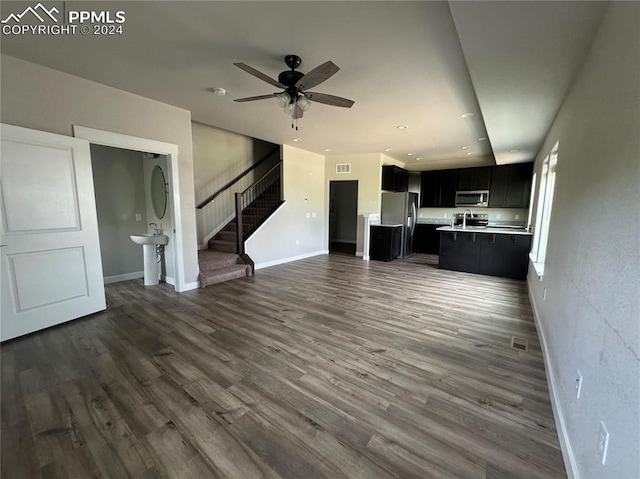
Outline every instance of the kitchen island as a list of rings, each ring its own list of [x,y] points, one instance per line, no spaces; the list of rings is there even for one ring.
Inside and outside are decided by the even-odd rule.
[[[439,267],[444,269],[517,279],[525,279],[528,271],[528,257],[531,246],[532,233],[523,228],[501,227],[480,227],[444,226],[437,229],[440,233]]]

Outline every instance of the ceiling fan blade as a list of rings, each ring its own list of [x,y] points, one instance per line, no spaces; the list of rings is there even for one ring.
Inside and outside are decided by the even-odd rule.
[[[234,63],[234,65],[248,73],[276,87],[284,89],[287,87],[274,79],[259,71],[243,63]]]
[[[328,94],[312,92],[305,92],[304,95],[311,101],[312,101],[329,105],[334,106],[349,108],[355,103],[354,101],[344,98]]]
[[[303,117],[303,109],[299,106],[297,102],[296,102],[294,106],[293,117],[293,119],[299,119]]]
[[[323,64],[313,69],[298,81],[295,86],[299,89],[303,91],[307,89],[312,88],[325,81],[339,71],[339,67],[329,60]]]
[[[236,102],[245,102],[258,100],[269,99],[273,98],[278,94],[274,93],[273,94],[256,96],[248,97],[233,100]]]

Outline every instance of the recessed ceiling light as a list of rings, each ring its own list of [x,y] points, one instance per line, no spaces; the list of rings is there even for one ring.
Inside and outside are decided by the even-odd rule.
[[[407,153],[408,156],[413,156],[416,154],[414,153]]]
[[[472,152],[467,152],[466,155],[472,155]]]
[[[416,161],[422,160],[424,158],[420,157],[415,158]]]
[[[328,148],[324,149],[325,152],[329,152],[334,151],[330,148]]]
[[[516,153],[520,151],[517,149],[512,149],[508,151],[511,153]]]
[[[227,92],[226,91],[224,88],[216,87],[212,89],[213,94],[217,96],[221,97],[225,96]]]
[[[489,138],[485,137],[478,137],[477,140],[480,141],[485,141]]]
[[[385,147],[384,152],[388,152],[392,151],[392,148],[386,148]]]
[[[406,125],[399,125],[398,124],[397,129],[404,130],[408,129],[408,126]]]
[[[300,142],[303,140],[300,138],[294,138],[293,141],[296,142]]]
[[[462,146],[461,149],[464,150],[468,149],[470,147],[466,146]]]
[[[461,117],[464,118],[470,118],[474,116],[474,113],[470,112],[468,112],[461,114]]]

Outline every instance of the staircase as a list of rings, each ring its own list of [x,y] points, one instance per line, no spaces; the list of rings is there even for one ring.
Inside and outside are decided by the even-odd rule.
[[[210,249],[199,251],[198,257],[200,270],[199,279],[200,287],[204,288],[210,285],[242,277],[252,276],[252,265],[244,263],[242,259],[238,254]]]
[[[253,275],[253,263],[244,252],[244,243],[253,232],[283,203],[281,186],[282,170],[282,162],[279,162],[256,182],[241,193],[236,193],[236,217],[232,220],[208,242],[208,249],[199,251],[199,263],[200,269],[199,280],[201,288],[221,282]],[[243,238],[238,242],[238,234]]]

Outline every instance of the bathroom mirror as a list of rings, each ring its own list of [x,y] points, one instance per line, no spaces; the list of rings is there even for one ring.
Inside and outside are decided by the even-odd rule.
[[[163,219],[166,213],[167,201],[167,192],[165,178],[162,168],[157,165],[152,169],[151,180],[151,196],[152,206],[155,214],[158,219]]]

